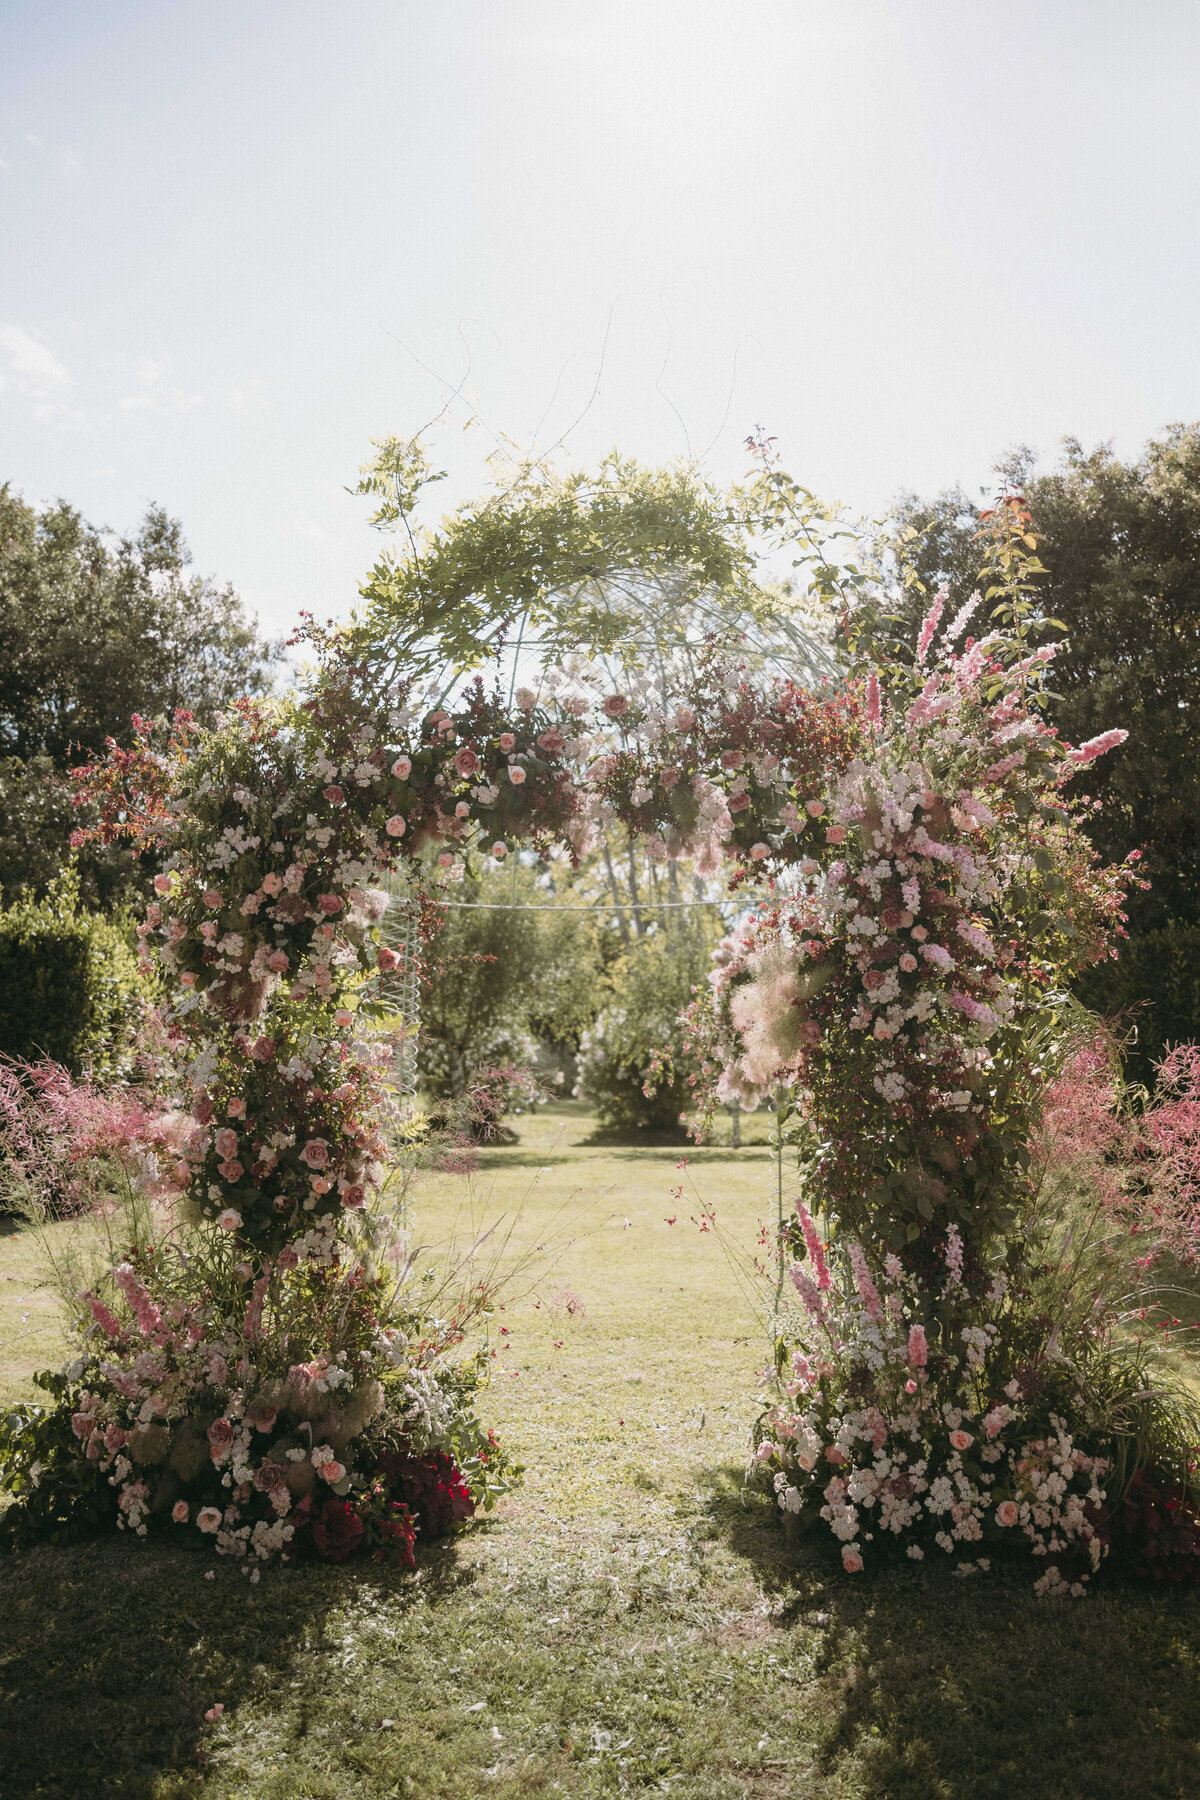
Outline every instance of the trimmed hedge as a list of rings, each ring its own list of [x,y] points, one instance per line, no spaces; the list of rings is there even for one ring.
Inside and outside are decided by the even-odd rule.
[[[103,917],[78,910],[70,887],[65,885],[43,902],[22,902],[0,913],[0,1054],[29,1062],[46,1058],[62,1064],[77,1078],[87,1075],[102,1083],[127,1073],[145,1003],[136,957],[121,930]]]
[[[1129,1014],[1123,1023],[1137,1033],[1125,1050],[1129,1076],[1151,1086],[1154,1067],[1172,1045],[1200,1040],[1200,927],[1171,924],[1164,929],[1135,936],[1122,946],[1119,960],[1090,969],[1077,985],[1078,997],[1088,1006],[1107,1016]]]

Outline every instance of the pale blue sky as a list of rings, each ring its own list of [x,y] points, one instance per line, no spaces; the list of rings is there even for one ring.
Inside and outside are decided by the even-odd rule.
[[[0,472],[36,500],[64,494],[95,519],[129,530],[152,497],[182,517],[200,568],[232,580],[273,629],[289,627],[300,607],[343,612],[375,549],[360,503],[344,495],[372,435],[416,430],[460,380],[484,423],[463,437],[461,403],[436,444],[460,494],[475,484],[492,433],[567,445],[584,462],[614,444],[649,459],[702,450],[716,476],[742,472],[742,440],[756,423],[776,433],[788,467],[822,495],[878,511],[900,488],[983,482],[995,454],[1021,440],[1050,453],[1065,432],[1131,449],[1169,420],[1200,417],[1200,6],[1189,0],[1049,0],[998,7],[969,0],[544,0],[0,0]]]

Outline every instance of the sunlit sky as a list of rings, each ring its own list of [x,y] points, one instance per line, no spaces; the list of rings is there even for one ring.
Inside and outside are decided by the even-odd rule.
[[[361,502],[345,494],[375,435],[411,433],[442,413],[432,447],[453,476],[438,500],[469,494],[502,436],[590,461],[614,445],[648,460],[693,453],[720,479],[744,471],[743,439],[756,424],[775,434],[786,466],[822,496],[879,513],[901,489],[983,484],[998,453],[1025,441],[1050,458],[1064,433],[1131,452],[1170,420],[1200,417],[1200,6],[1193,0],[1049,0],[995,7],[972,0],[504,0],[0,0],[0,475],[38,502],[63,494],[97,522],[128,532],[154,499],[182,518],[199,569],[232,581],[272,631],[287,630],[301,607],[342,614],[377,549]]]

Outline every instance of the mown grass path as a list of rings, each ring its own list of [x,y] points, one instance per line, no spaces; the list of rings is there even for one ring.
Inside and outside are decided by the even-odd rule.
[[[254,1586],[240,1568],[206,1559],[121,1541],[38,1551],[0,1566],[0,1794],[62,1800],[113,1794],[144,1800],[264,1800],[672,1793],[701,1800],[822,1795],[837,1800],[1110,1800],[1200,1797],[1200,1598],[1114,1589],[1068,1605],[1035,1602],[1024,1574],[965,1584],[932,1567],[852,1580],[822,1549],[786,1545],[766,1505],[740,1485],[746,1433],[763,1346],[716,1239],[690,1222],[711,1201],[727,1236],[749,1249],[769,1206],[765,1149],[692,1151],[682,1172],[676,1150],[593,1145],[587,1116],[567,1105],[520,1123],[520,1142],[487,1152],[481,1177],[431,1181],[417,1203],[417,1236],[436,1241],[484,1216],[520,1213],[515,1245],[571,1236],[555,1264],[518,1283],[491,1327],[496,1379],[484,1407],[528,1469],[522,1488],[453,1548],[428,1552],[416,1577],[364,1568],[271,1570]],[[33,1287],[28,1239],[1,1239],[0,1333],[14,1388],[54,1331]],[[227,1709],[216,1729],[202,1715],[217,1700]]]

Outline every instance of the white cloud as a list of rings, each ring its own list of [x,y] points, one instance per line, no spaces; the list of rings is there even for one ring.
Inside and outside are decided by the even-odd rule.
[[[38,399],[62,392],[71,387],[71,378],[66,368],[46,345],[16,325],[0,323],[0,350],[7,359],[9,374],[20,391]]]
[[[190,393],[168,381],[170,366],[168,362],[145,358],[139,362],[135,375],[136,392],[119,400],[117,409],[128,414],[150,412],[167,418],[193,409],[204,404],[204,398],[201,394]]]
[[[251,377],[243,382],[231,386],[226,390],[224,398],[226,407],[236,415],[243,416],[257,409],[264,404],[267,397],[267,385],[261,377]]]

